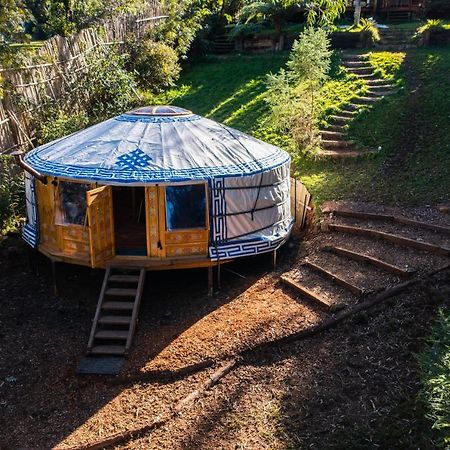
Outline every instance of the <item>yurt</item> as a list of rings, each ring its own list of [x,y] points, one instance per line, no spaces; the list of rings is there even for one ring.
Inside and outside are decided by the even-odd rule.
[[[101,268],[111,265],[130,264],[150,270],[190,267],[205,267],[243,257],[274,251],[288,239],[293,223],[290,202],[290,157],[286,152],[234,129],[175,106],[150,106],[134,110],[36,148],[18,159],[26,172],[27,220],[23,233],[24,240],[54,261],[61,261]]]

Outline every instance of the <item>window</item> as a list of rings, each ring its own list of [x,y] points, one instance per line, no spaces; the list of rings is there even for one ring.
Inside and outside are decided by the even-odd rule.
[[[68,182],[60,182],[59,185],[60,199],[62,223],[67,224],[86,225],[86,214],[87,210],[86,193],[90,188],[89,184],[74,183]]]
[[[194,185],[170,186],[166,187],[167,230],[172,230],[198,228],[206,228],[206,193],[204,184],[196,184]]]

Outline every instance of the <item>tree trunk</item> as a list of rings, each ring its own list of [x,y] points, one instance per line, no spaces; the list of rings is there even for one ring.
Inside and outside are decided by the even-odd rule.
[[[279,51],[283,50],[284,44],[284,37],[282,33],[282,21],[279,19],[274,19],[274,30],[275,28],[277,42],[275,46],[275,51]]]
[[[357,26],[359,25],[361,18],[361,0],[355,0],[354,5],[355,5],[354,18],[354,25]]]

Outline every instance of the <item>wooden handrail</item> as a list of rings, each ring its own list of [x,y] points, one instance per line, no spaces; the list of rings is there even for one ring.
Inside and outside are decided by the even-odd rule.
[[[23,156],[24,152],[20,151],[16,151],[11,153],[11,155],[15,157],[16,163],[18,165],[24,169],[26,171],[39,180],[44,184],[47,184],[47,176],[44,175],[40,173],[24,161]]]

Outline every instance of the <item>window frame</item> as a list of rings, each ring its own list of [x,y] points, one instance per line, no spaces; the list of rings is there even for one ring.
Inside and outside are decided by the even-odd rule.
[[[186,182],[171,184],[164,185],[164,213],[165,231],[169,233],[176,233],[193,231],[204,230],[209,230],[209,207],[208,184],[203,181],[190,181]],[[167,199],[167,187],[175,187],[190,186],[192,185],[203,185],[205,194],[205,226],[199,227],[181,228],[173,229],[169,229],[168,224],[168,212],[167,208],[168,204]]]
[[[83,224],[69,223],[64,220],[64,212],[62,200],[62,194],[61,183],[81,184],[88,186],[86,193],[94,188],[93,183],[89,182],[85,182],[77,180],[65,179],[57,179],[57,185],[55,188],[55,201],[54,199],[55,207],[55,225],[67,227],[76,227],[84,229],[89,227],[87,197],[86,198],[86,210]]]

